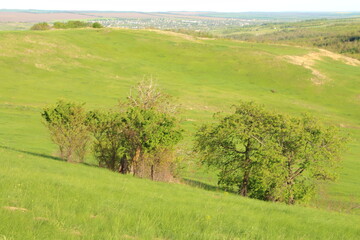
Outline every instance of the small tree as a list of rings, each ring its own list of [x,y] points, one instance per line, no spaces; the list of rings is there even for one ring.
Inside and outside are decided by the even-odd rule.
[[[175,159],[171,159],[174,146],[179,142],[182,137],[182,131],[179,125],[179,121],[176,116],[178,110],[178,106],[174,104],[171,96],[161,91],[151,78],[139,82],[136,86],[131,89],[130,94],[127,98],[127,102],[122,104],[123,112],[126,112],[129,129],[128,145],[128,155],[133,157],[131,159],[132,165],[131,172],[135,175],[155,179],[155,168],[161,165],[165,167],[164,161],[170,163]]]
[[[48,107],[43,110],[42,115],[45,121],[45,124],[49,130],[51,138],[54,143],[58,145],[60,153],[61,158],[67,161],[83,161],[86,151],[87,144],[89,141],[89,133],[88,128],[85,123],[86,119],[86,113],[83,104],[79,104],[68,102],[62,101],[58,101],[55,107]]]
[[[219,184],[231,189],[235,187],[240,195],[260,198],[254,188],[255,182],[254,180],[256,176],[272,167],[277,158],[276,145],[274,142],[274,130],[272,127],[278,125],[279,120],[279,116],[267,112],[263,108],[252,103],[243,103],[235,107],[235,113],[220,119],[219,123],[202,126],[196,135],[196,141],[195,150],[199,152],[203,163],[208,165],[217,167],[220,171],[219,176]]]
[[[54,28],[59,29],[63,29],[67,28],[66,25],[66,23],[62,22],[54,22],[53,25]]]
[[[114,171],[118,170],[119,172],[124,173],[128,173],[130,164],[126,155],[127,143],[128,145],[127,138],[128,134],[126,123],[124,117],[120,113],[112,112],[102,112],[95,112],[97,111],[88,113],[88,124],[94,137],[93,149],[96,157],[99,162],[99,166],[108,168]]]
[[[289,117],[267,111],[261,107],[252,103],[242,103],[236,107],[235,113],[223,118],[217,123],[209,125],[205,125],[197,132],[195,150],[199,152],[203,163],[219,168],[219,183],[229,188],[237,187],[239,194],[259,199],[285,202],[292,205],[297,201],[304,201],[311,198],[318,180],[334,180],[336,166],[339,161],[342,144],[344,140],[333,127],[322,127],[316,120],[308,116],[304,116],[300,118]]]
[[[318,120],[308,115],[297,118],[291,117],[287,119],[282,130],[279,134],[278,141],[281,148],[284,181],[278,186],[277,195],[273,196],[277,200],[286,202],[293,205],[296,201],[305,201],[313,196],[315,192],[317,184],[319,180],[332,181],[336,180],[336,170],[338,166],[346,138],[340,136],[337,128],[331,126],[327,127],[323,126]]]
[[[43,30],[47,30],[51,29],[50,25],[48,23],[44,22],[40,23],[38,23],[33,25],[30,29],[31,30],[38,30],[42,31]]]
[[[153,109],[144,109],[137,107],[130,107],[127,112],[127,117],[129,129],[128,140],[127,146],[129,147],[128,152],[132,159],[132,170],[134,175],[143,175],[143,168],[151,168],[150,178],[154,178],[154,168],[163,160],[158,156],[162,156],[158,152],[162,152],[166,149],[169,150],[181,140],[182,136],[182,132],[175,117],[173,117],[165,113],[159,112]]]
[[[90,25],[89,23],[82,21],[69,21],[67,22],[54,22],[53,27],[59,29],[63,29],[78,28],[82,28],[89,27]]]
[[[174,113],[175,107],[172,107],[169,96],[164,94],[156,88],[152,82],[147,83],[142,82],[137,85],[135,95],[130,94],[127,101],[121,105],[120,111],[103,113],[97,112],[90,112],[88,115],[88,124],[94,137],[94,152],[100,166],[106,167],[114,171],[118,169],[118,171],[125,174],[130,172],[137,176],[150,178],[154,180],[168,180],[171,173],[172,163],[174,159],[174,146],[179,142],[182,137],[182,131],[179,126],[179,122]]]
[[[104,27],[101,23],[97,22],[96,22],[92,24],[92,28],[103,28]]]
[[[126,104],[132,107],[137,107],[144,110],[151,109],[168,114],[175,114],[178,112],[179,106],[174,104],[173,98],[169,95],[160,90],[151,77],[150,79],[145,79],[137,84],[137,85],[131,88],[129,96],[127,97],[128,103]]]

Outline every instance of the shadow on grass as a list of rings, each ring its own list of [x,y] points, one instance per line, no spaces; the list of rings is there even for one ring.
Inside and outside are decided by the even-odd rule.
[[[233,190],[231,190],[216,186],[205,183],[204,183],[200,181],[195,180],[186,178],[182,178],[181,181],[184,184],[194,187],[200,188],[208,191],[221,192],[226,192],[234,194],[237,194],[237,192]]]
[[[10,147],[4,146],[0,146],[0,148],[13,151],[26,154],[34,156],[46,158],[59,161],[64,161],[61,158],[45,154],[33,152],[17,149]]]
[[[183,183],[190,186],[204,189],[210,191],[225,191],[219,187],[214,186],[209,184],[204,183],[199,181],[186,178],[182,178],[182,183]]]

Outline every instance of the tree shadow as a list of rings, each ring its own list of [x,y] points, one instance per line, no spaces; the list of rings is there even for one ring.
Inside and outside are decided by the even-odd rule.
[[[0,146],[0,148],[13,151],[26,154],[38,157],[46,158],[59,161],[64,161],[64,160],[58,157],[53,156],[45,154],[33,152],[22,150],[10,147],[4,146]]]
[[[183,183],[190,186],[200,188],[208,191],[221,192],[226,192],[234,194],[237,194],[236,191],[227,189],[217,186],[212,185],[199,181],[191,179],[186,178],[182,178],[181,181]]]
[[[183,183],[190,186],[204,189],[210,191],[225,191],[219,187],[215,186],[199,181],[186,178],[182,178],[181,181]]]

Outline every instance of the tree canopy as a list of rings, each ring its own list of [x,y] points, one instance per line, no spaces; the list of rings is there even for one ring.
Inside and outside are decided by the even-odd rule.
[[[312,196],[316,186],[317,180],[334,180],[344,139],[340,137],[336,128],[332,127],[325,127],[312,117],[305,115],[301,117],[292,117],[268,111],[262,107],[251,102],[243,102],[236,106],[234,113],[219,119],[216,123],[203,125],[196,134],[195,149],[200,155],[202,162],[207,165],[216,167],[219,171],[219,183],[229,189],[236,189],[241,195],[264,200],[281,201],[292,204],[296,201],[305,201]]]

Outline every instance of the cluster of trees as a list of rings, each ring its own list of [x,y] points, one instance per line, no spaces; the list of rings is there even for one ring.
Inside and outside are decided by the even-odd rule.
[[[175,145],[182,139],[182,132],[175,114],[176,106],[171,103],[171,97],[163,93],[151,82],[140,82],[136,88],[136,93],[129,96],[127,101],[121,104],[117,110],[98,111],[86,111],[83,104],[60,101],[55,106],[45,108],[42,114],[45,123],[50,132],[52,141],[59,146],[60,156],[65,160],[73,162],[83,161],[89,145],[91,144],[93,152],[100,166],[125,174],[131,173],[137,176],[156,180],[169,181],[172,177],[176,159],[175,152]]]
[[[233,114],[220,118],[218,122],[202,126],[196,135],[196,141],[195,149],[200,155],[202,162],[219,170],[219,184],[231,190],[236,190],[240,195],[263,200],[285,202],[289,204],[293,204],[298,201],[306,201],[313,196],[317,183],[321,180],[334,180],[336,176],[336,171],[345,139],[339,135],[338,130],[334,127],[324,127],[315,119],[306,115],[299,117],[292,117],[267,111],[262,107],[250,102],[244,102],[237,106]]]
[[[295,117],[268,111],[252,102],[243,102],[235,107],[235,113],[222,117],[217,115],[219,121],[201,126],[195,135],[194,153],[197,153],[203,164],[217,168],[219,175],[219,184],[228,190],[235,191],[244,196],[263,200],[285,202],[289,204],[310,199],[314,195],[318,181],[335,180],[336,172],[345,141],[335,127],[324,126],[315,119],[307,115]],[[86,111],[83,104],[60,101],[55,106],[45,108],[42,114],[53,141],[59,146],[60,156],[67,161],[83,161],[89,145],[100,166],[125,174],[130,173],[137,176],[162,181],[172,180],[176,159],[176,146],[182,138],[182,130],[176,117],[178,111],[176,105],[172,104],[171,97],[158,90],[152,81],[142,81],[135,88],[135,94],[130,94],[127,98],[116,110]]]
[[[54,22],[52,26],[45,22],[34,24],[31,28],[31,30],[50,30],[51,28],[60,29],[80,28],[92,27],[93,28],[103,28],[103,26],[99,23],[98,22],[90,23],[82,21],[69,21],[67,22]]]
[[[245,41],[268,42],[274,43],[283,42],[283,43],[317,47],[326,49],[360,59],[360,28],[358,23],[347,22],[333,23],[329,20],[317,20],[315,21],[307,21],[291,24],[264,24],[263,28],[259,28],[260,33],[263,32],[263,34],[259,34],[257,31],[251,32],[252,27],[241,29],[228,30],[223,31],[226,38],[241,40]],[[273,27],[278,30],[273,31]],[[248,32],[244,32],[244,30],[248,30]]]
[[[32,30],[36,30],[40,31],[45,30],[50,30],[51,28],[51,26],[46,22],[42,22],[40,23],[35,24],[29,29]]]
[[[54,22],[53,27],[57,29],[61,29],[78,28],[84,28],[89,27],[96,28],[100,28],[104,27],[99,23],[97,22],[93,23],[90,23],[82,21],[70,21],[66,22]]]

